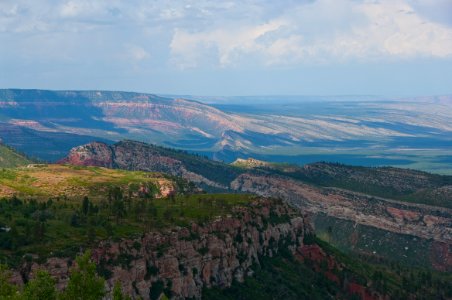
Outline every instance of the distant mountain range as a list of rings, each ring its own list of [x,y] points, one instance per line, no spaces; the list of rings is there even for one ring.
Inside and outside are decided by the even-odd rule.
[[[222,97],[219,102],[200,97],[203,102],[216,102],[210,105],[192,99],[168,98],[142,93],[103,91],[56,91],[5,89],[0,91],[0,139],[32,157],[52,161],[62,158],[72,147],[96,140],[109,143],[125,139],[131,139],[186,150],[229,162],[239,158],[253,157],[269,161],[302,164],[322,160],[359,165],[395,165],[443,173],[452,173],[452,161],[449,154],[452,148],[452,96],[405,99],[387,99],[367,96],[359,97],[283,97],[252,97]]]

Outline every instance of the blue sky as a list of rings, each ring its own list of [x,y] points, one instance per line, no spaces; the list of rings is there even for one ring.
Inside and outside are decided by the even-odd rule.
[[[336,95],[340,94],[417,95],[452,94],[452,0],[289,0],[267,1],[258,0],[224,1],[195,0],[191,1],[97,0],[58,1],[54,0],[0,0],[0,88],[93,89],[123,90],[175,94],[216,95]]]

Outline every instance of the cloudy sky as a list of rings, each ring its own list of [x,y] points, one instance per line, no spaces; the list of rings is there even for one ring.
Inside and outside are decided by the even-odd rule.
[[[261,0],[221,1],[195,0],[191,1],[99,0],[0,0],[0,88],[99,89],[122,90],[176,94],[215,95],[257,95],[270,94],[337,95],[342,94],[413,95],[452,94],[452,0],[288,0],[266,1]]]

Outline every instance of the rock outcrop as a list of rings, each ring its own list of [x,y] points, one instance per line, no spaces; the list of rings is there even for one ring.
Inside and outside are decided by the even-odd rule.
[[[94,142],[88,144],[71,149],[71,150],[68,156],[60,161],[62,163],[69,163],[73,165],[94,166],[112,168],[114,161],[114,157],[112,149],[107,144],[99,142]]]
[[[230,166],[191,155],[132,141],[124,141],[108,147],[113,154],[102,161],[107,165],[113,160],[113,167],[130,170],[159,171],[182,177],[197,184],[198,186],[252,193],[263,196],[284,199],[302,210],[313,215],[314,222],[320,214],[338,220],[346,220],[351,232],[350,237],[362,242],[366,238],[358,235],[353,229],[354,224],[370,227],[392,234],[416,237],[428,242],[427,252],[433,254],[425,258],[429,266],[439,270],[450,270],[452,266],[448,257],[452,257],[452,212],[450,208],[451,190],[450,185],[452,177],[430,174],[418,171],[393,168],[370,168],[347,166],[338,164],[318,163],[302,167],[286,165],[270,164],[252,159],[237,161],[242,168]],[[92,161],[99,162],[96,153],[102,152],[97,145],[76,147],[65,162],[76,164],[89,165]],[[400,249],[400,253],[405,253],[405,247],[414,248],[415,244],[405,245],[394,243],[390,249]],[[386,194],[393,195],[379,197],[361,193],[362,190],[379,195]],[[392,258],[393,254],[387,249],[379,255]],[[362,250],[371,256],[375,250],[370,248]],[[85,155],[87,148],[92,149],[93,155]],[[415,204],[410,202],[430,203],[434,205]],[[419,257],[417,252],[405,256]],[[441,256],[435,255],[440,250]],[[376,235],[374,239],[382,239]],[[392,196],[399,197],[396,201]],[[341,250],[356,250],[345,248]]]
[[[224,166],[219,168],[219,163],[213,162],[201,157],[194,157],[189,155],[139,142],[129,141],[123,141],[112,145],[108,145],[104,143],[95,142],[73,148],[67,157],[57,163],[86,166],[98,166],[130,170],[136,170],[167,173],[174,176],[178,176],[199,185],[226,190],[228,186],[215,179],[210,179],[203,173],[218,173],[225,170]],[[192,161],[195,159],[200,161]]]
[[[115,282],[120,282],[125,293],[135,297],[139,296],[143,299],[150,299],[150,293],[170,292],[173,299],[195,298],[200,300],[203,287],[229,287],[234,280],[243,281],[244,277],[252,274],[251,266],[259,263],[261,256],[274,256],[283,246],[294,253],[301,250],[304,235],[312,231],[300,214],[288,205],[276,200],[261,199],[253,201],[248,207],[236,207],[231,215],[220,217],[206,224],[193,224],[188,228],[174,228],[158,232],[149,232],[136,239],[124,239],[118,242],[110,241],[103,241],[92,250],[92,256],[102,274],[108,278],[107,283],[110,291]],[[50,258],[46,263],[39,265],[35,263],[27,267],[29,277],[33,277],[33,271],[39,268],[45,268],[56,278],[60,289],[67,283],[68,267],[71,263],[70,259]]]
[[[452,254],[452,209],[397,201],[336,188],[323,188],[305,184],[295,180],[279,176],[265,175],[242,174],[230,184],[232,189],[256,194],[266,197],[274,197],[284,199],[297,207],[302,208],[304,212],[314,216],[321,214],[331,218],[347,220],[351,231],[358,225],[375,228],[384,231],[417,238],[421,241],[428,241],[427,251],[433,253],[428,259],[428,265],[438,270],[447,271],[452,270],[451,258]],[[405,245],[395,243],[388,248],[399,249],[404,252]],[[378,253],[390,258],[390,253]],[[368,251],[371,255],[374,251],[369,247]],[[360,235],[359,239],[364,238]]]

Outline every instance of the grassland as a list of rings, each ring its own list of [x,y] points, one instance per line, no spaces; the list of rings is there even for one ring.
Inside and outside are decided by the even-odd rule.
[[[106,195],[109,187],[117,186],[127,190],[137,185],[146,185],[152,188],[157,193],[157,187],[167,185],[171,186],[173,184],[171,180],[159,173],[138,172],[134,172],[95,167],[84,167],[64,165],[41,165],[38,164],[25,167],[10,169],[4,169],[0,170],[0,197],[9,197],[15,195],[19,197],[43,199],[47,200],[50,197],[64,197],[69,199],[87,196],[94,198],[100,198]]]

